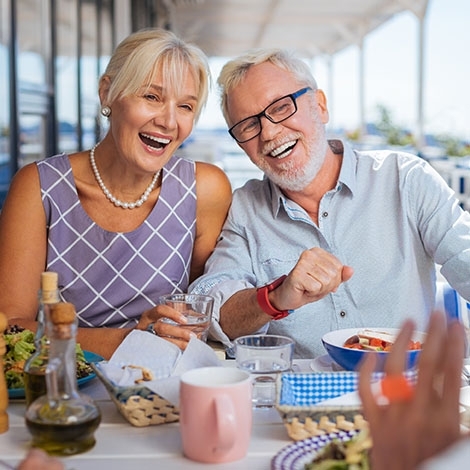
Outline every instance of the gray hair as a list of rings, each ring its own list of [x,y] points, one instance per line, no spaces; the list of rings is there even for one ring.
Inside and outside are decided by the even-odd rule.
[[[171,32],[160,28],[150,28],[141,30],[130,35],[119,44],[113,54],[104,73],[100,79],[100,85],[106,76],[110,81],[110,87],[104,104],[111,105],[116,99],[137,93],[143,86],[150,86],[150,80],[157,71],[161,71],[165,83],[164,86],[174,90],[179,90],[183,84],[182,76],[187,73],[191,73],[194,78],[198,91],[195,115],[197,120],[207,101],[211,77],[207,57],[200,48],[184,41]]]
[[[314,91],[318,88],[317,83],[308,66],[303,60],[290,51],[282,49],[272,48],[274,49],[253,49],[231,60],[224,65],[217,80],[220,90],[220,102],[223,115],[228,124],[227,95],[233,88],[240,84],[251,66],[260,64],[265,62],[269,62],[293,74],[298,81],[306,86],[310,86]]]

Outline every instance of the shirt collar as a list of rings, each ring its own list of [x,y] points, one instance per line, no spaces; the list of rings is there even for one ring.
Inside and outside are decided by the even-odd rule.
[[[338,180],[338,184],[345,185],[353,194],[356,187],[356,180],[355,176],[356,172],[356,155],[355,153],[349,144],[340,140],[336,140],[336,143],[342,145],[343,149],[343,157],[342,164]],[[270,179],[269,184],[271,190],[272,200],[272,210],[275,217],[278,215],[281,205],[285,205],[289,200],[282,192],[278,185],[274,184]]]
[[[356,171],[357,157],[354,151],[351,146],[347,143],[341,141],[343,148],[343,157],[342,164],[338,181],[341,184],[347,186],[353,195],[356,188]]]

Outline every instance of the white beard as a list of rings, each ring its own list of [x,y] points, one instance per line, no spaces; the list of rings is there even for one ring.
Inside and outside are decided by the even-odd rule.
[[[324,162],[328,146],[324,124],[315,116],[312,136],[307,142],[310,157],[307,163],[302,167],[296,167],[296,162],[293,160],[287,162],[283,165],[281,165],[279,171],[276,171],[263,160],[260,162],[259,167],[273,183],[277,184],[282,189],[290,191],[298,192],[303,190],[311,183],[318,173]]]

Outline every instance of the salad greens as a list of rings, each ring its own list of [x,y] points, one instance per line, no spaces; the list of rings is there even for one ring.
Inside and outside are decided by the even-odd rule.
[[[4,373],[8,389],[13,389],[24,388],[23,373],[24,365],[26,361],[35,350],[34,337],[34,333],[30,330],[16,326],[12,326],[5,331],[4,336],[6,347],[6,353],[4,357]],[[84,353],[79,344],[76,345],[77,368],[77,378],[81,378],[89,375],[94,372],[84,358]]]
[[[305,465],[305,470],[370,470],[369,455],[369,450],[372,446],[372,442],[367,428],[347,441],[342,441],[335,439],[318,452],[312,462]]]

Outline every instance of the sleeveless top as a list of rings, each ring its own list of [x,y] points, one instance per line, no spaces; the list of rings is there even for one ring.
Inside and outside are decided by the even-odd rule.
[[[75,305],[80,327],[133,327],[143,312],[158,304],[159,295],[187,291],[196,227],[196,203],[195,162],[173,156],[162,170],[162,185],[158,200],[148,217],[136,230],[124,233],[106,231],[96,224],[83,209],[79,199],[68,155],[60,154],[37,162],[40,180],[42,200],[46,215],[48,241],[47,252],[47,270],[58,272],[60,290],[62,299]],[[126,210],[122,209],[122,217],[126,217]]]

